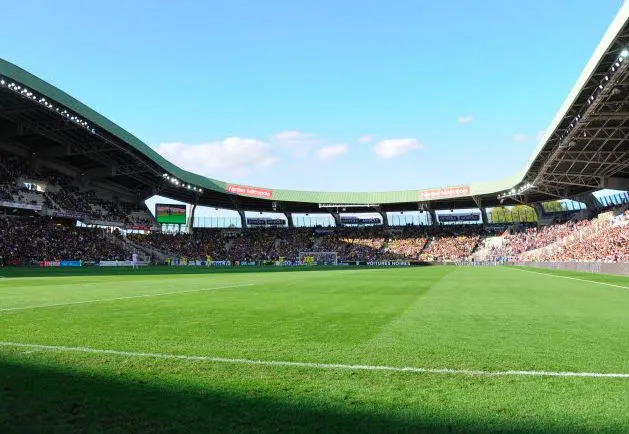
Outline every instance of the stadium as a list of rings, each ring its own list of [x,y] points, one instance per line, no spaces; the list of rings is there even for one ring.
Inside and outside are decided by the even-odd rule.
[[[209,178],[180,168],[133,135],[55,86],[4,59],[0,66],[0,430],[8,432],[629,432],[629,150],[629,4],[624,3],[522,170],[498,181],[384,192],[337,192],[284,190]],[[197,225],[196,211],[203,207],[237,212],[239,221],[213,225]],[[185,204],[161,203],[149,210],[145,200],[157,195]],[[329,224],[297,222],[304,215],[325,215]],[[422,215],[417,222],[401,218],[406,212]]]

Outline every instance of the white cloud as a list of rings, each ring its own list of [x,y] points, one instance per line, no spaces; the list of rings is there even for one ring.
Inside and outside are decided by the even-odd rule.
[[[468,124],[470,123],[474,120],[474,116],[472,115],[464,115],[466,116],[461,116],[457,119],[459,123],[464,124]]]
[[[199,144],[195,145],[180,143],[164,143],[157,146],[155,150],[168,160],[189,171],[210,176],[220,176],[239,177],[248,175],[255,170],[274,165],[278,160],[271,146],[267,143],[253,139],[231,137],[220,141]]]
[[[323,142],[314,134],[293,130],[286,130],[288,131],[283,131],[276,134],[271,137],[272,141],[287,150],[293,153],[295,156],[302,157],[306,156],[309,151],[313,146],[319,145]]]
[[[415,138],[403,138],[399,139],[393,139],[383,140],[379,142],[374,146],[373,150],[380,158],[387,159],[401,156],[406,154],[411,151],[421,149],[422,145]]]
[[[359,143],[363,144],[367,144],[372,143],[375,139],[376,138],[372,135],[363,135],[365,136],[361,136],[358,140]]]
[[[348,152],[348,148],[346,144],[341,144],[337,145],[328,146],[320,148],[316,151],[316,158],[323,160],[330,160],[338,157]]]
[[[513,141],[518,142],[524,142],[528,140],[529,138],[527,134],[521,133],[517,133],[513,135]]]

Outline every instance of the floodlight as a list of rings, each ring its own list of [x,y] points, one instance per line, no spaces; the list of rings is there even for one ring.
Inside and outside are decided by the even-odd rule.
[[[620,53],[620,55],[621,57],[625,57],[629,56],[629,50],[625,49]]]

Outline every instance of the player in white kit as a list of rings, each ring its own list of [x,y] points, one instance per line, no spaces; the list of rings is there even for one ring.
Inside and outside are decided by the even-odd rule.
[[[138,267],[138,255],[135,251],[132,255],[132,268],[135,269]]]

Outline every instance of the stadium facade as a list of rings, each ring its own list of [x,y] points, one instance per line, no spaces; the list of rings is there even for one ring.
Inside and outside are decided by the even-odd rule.
[[[418,210],[430,212],[434,219],[436,210],[480,208],[486,221],[485,208],[500,205],[530,204],[543,214],[540,203],[551,200],[572,199],[583,203],[590,209],[598,205],[592,193],[603,188],[629,190],[629,3],[624,3],[558,112],[523,169],[509,177],[498,181],[422,189],[384,192],[324,192],[275,189],[237,184],[209,178],[183,170],[162,157],[139,139],[61,90],[15,65],[0,59],[0,149],[28,158],[32,165],[53,168],[76,178],[79,184],[139,203],[156,194],[198,206],[208,206],[238,211],[246,227],[245,211],[284,212],[291,223],[291,213],[331,213],[339,223],[339,212],[378,212],[386,219],[386,212]]]

